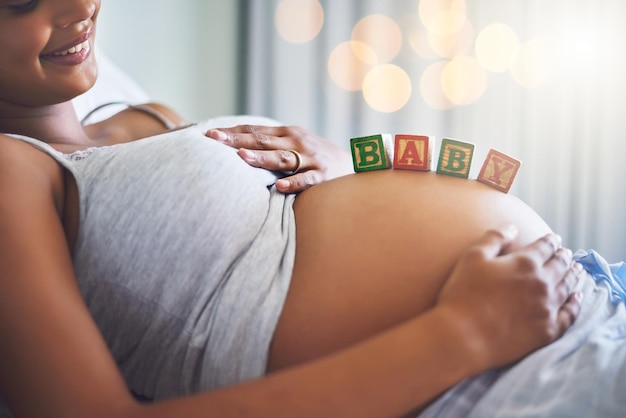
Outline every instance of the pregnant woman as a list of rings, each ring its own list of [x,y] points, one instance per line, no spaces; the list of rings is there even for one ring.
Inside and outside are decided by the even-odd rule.
[[[422,408],[462,379],[513,362],[560,337],[579,314],[581,268],[537,214],[519,200],[478,183],[427,173],[385,171],[342,176],[350,171],[349,155],[300,128],[247,126],[215,130],[201,124],[186,126],[170,108],[154,104],[131,107],[99,123],[82,127],[69,100],[91,88],[98,72],[92,49],[100,0],[0,0],[0,179],[0,392],[7,417],[63,417],[327,416],[394,416]]]

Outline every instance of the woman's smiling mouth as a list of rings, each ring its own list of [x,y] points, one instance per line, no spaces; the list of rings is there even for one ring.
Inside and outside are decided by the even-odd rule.
[[[90,39],[92,31],[89,31],[71,43],[49,53],[44,54],[40,56],[41,59],[59,65],[78,65],[87,59],[91,51]]]

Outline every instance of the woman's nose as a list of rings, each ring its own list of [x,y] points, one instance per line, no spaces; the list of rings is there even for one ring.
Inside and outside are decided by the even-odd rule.
[[[82,22],[91,18],[95,15],[98,9],[98,1],[90,0],[58,0],[54,3],[58,4],[57,9],[55,12],[55,24],[57,27],[64,28],[71,26],[73,24]]]

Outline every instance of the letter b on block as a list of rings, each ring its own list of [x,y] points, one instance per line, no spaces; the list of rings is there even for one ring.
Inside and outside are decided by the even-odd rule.
[[[390,168],[390,164],[385,145],[385,142],[390,140],[389,135],[380,134],[365,137],[353,138],[350,140],[354,167],[355,172],[359,172],[386,169]]]
[[[442,174],[465,178],[469,177],[474,148],[473,144],[445,138],[442,140],[439,159],[437,169],[437,173]]]

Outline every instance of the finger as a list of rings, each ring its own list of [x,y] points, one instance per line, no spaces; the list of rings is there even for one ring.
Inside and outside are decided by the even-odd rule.
[[[570,267],[572,262],[572,252],[569,248],[559,247],[549,259],[545,261],[544,266],[546,269],[556,271],[564,271]]]
[[[276,181],[276,186],[277,190],[283,193],[298,193],[324,181],[322,176],[317,170],[310,170],[305,172],[296,174],[295,175],[283,178]]]
[[[558,313],[558,328],[559,335],[556,337],[559,337],[564,334],[575,321],[579,315],[581,310],[583,297],[583,292],[575,292],[569,296],[565,302],[561,307]]]
[[[493,258],[501,254],[504,249],[513,242],[519,231],[515,225],[508,225],[504,227],[489,230],[470,247],[470,249],[478,250],[484,256],[489,259]]]
[[[290,172],[298,169],[302,169],[305,165],[304,161],[300,162],[294,152],[286,150],[274,150],[270,151],[260,150],[253,150],[242,148],[237,151],[242,159],[252,166],[274,171],[281,171]],[[299,157],[304,160],[303,156]]]
[[[246,124],[244,125],[238,125],[233,127],[223,128],[215,128],[215,130],[222,130],[222,131],[235,134],[235,133],[248,134],[261,133],[266,135],[275,136],[284,136],[288,135],[289,128],[285,126],[275,126],[253,125]]]
[[[205,135],[229,146],[236,148],[243,148],[261,150],[290,149],[294,147],[293,140],[283,136],[285,130],[281,127],[262,127],[254,125],[243,125],[238,127],[228,128],[212,129],[207,131]]]
[[[552,233],[550,233],[525,246],[522,251],[527,253],[534,260],[538,261],[543,265],[551,259],[561,247],[561,239],[559,235]]]
[[[582,270],[583,270],[581,265],[577,263],[570,263],[570,264],[566,272],[558,283],[556,291],[556,301],[559,306],[563,304],[571,295],[572,293],[577,287],[580,281]]]

